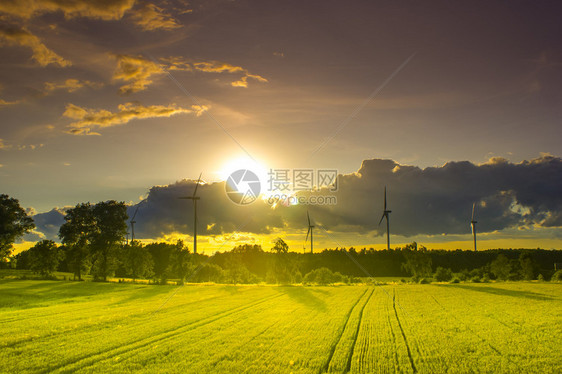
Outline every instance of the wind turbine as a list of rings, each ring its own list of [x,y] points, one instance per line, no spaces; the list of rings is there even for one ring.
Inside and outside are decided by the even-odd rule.
[[[475,219],[475,203],[473,203],[472,211],[471,226],[473,236],[474,240],[474,248],[475,252],[477,250],[476,233],[476,226],[475,226],[477,222]]]
[[[179,197],[179,199],[186,199],[191,200],[193,201],[194,215],[194,224],[193,231],[194,229],[193,238],[193,253],[196,254],[197,252],[197,201],[201,198],[197,196],[196,195],[197,189],[200,182],[202,173],[201,173],[198,180],[196,185],[192,196]]]
[[[139,208],[142,203],[146,202],[146,198],[143,200],[138,204],[137,205],[134,213],[133,216],[130,221],[131,229],[131,243],[134,242],[135,234],[134,230],[134,226],[136,223],[135,218],[138,212]]]
[[[303,249],[305,247],[306,243],[308,240],[309,234],[310,236],[310,249],[312,254],[313,252],[313,229],[315,226],[311,224],[310,215],[309,217],[309,213],[307,210],[308,228],[307,235],[305,241],[305,245],[303,245]]]
[[[389,215],[391,212],[391,210],[387,210],[387,200],[386,191],[386,187],[385,185],[384,194],[384,208],[382,216],[379,222],[379,227],[385,217],[386,219],[387,233],[387,249],[390,250],[390,241],[389,222]]]

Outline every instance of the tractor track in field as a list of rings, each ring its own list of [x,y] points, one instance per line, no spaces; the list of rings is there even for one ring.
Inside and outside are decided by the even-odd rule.
[[[266,333],[271,328],[279,323],[279,319],[271,324],[266,327],[266,328],[261,330],[261,331],[235,346],[230,349],[228,353],[222,354],[209,364],[211,366],[214,368],[219,362],[223,360],[231,353],[239,349],[245,345],[248,344],[259,337]]]
[[[33,336],[20,339],[10,342],[0,343],[0,348],[16,348],[21,344],[36,340],[52,338],[61,335],[80,329],[95,328],[97,331],[106,326],[110,326],[125,320],[131,320],[138,317],[139,319],[137,325],[145,323],[147,321],[142,317],[147,317],[149,312],[147,311],[152,308],[145,308],[147,309],[137,313],[127,315],[127,316],[110,320],[102,321],[98,323],[86,324],[76,327],[69,327],[37,337],[33,337]],[[187,302],[180,305],[176,305],[170,308],[171,309],[182,308],[193,304],[230,297],[230,295],[223,295],[218,297],[210,297]],[[73,310],[53,314],[46,316],[49,318],[55,315],[62,314],[75,313],[77,312]],[[82,311],[99,308],[100,307],[93,307],[89,308],[85,308],[79,311]],[[82,319],[87,321],[87,318]]]
[[[278,341],[273,341],[272,343],[267,346],[267,348],[263,348],[262,351],[262,353],[258,356],[257,357],[254,361],[257,361],[267,353],[277,342]],[[250,369],[246,369],[244,372],[244,373],[248,373]]]
[[[241,343],[230,349],[229,348],[229,353],[222,355],[216,359],[212,362],[210,364],[213,368],[229,354],[236,351],[245,345],[253,341],[264,334],[274,326],[278,324],[281,321],[277,320],[263,329],[258,333]],[[263,356],[268,349],[262,352],[258,358]],[[291,314],[299,309],[297,307],[288,314]],[[270,348],[276,343],[274,342],[268,347]]]
[[[327,361],[321,369],[320,367],[319,373],[324,373],[328,371],[330,364],[336,349],[345,331],[350,318],[353,311],[368,291],[367,288],[358,298],[356,302],[352,305],[345,318],[345,321],[342,328],[340,333],[337,338],[331,346]]]
[[[70,307],[84,303],[88,303],[92,302],[88,298],[96,295],[94,294],[87,296],[75,296],[81,300],[76,301],[71,297],[69,297],[65,300],[71,300],[73,301],[64,302],[54,305],[38,305],[33,307],[25,308],[24,310],[30,310],[36,311],[45,308],[45,309],[66,304]],[[27,320],[31,319],[44,318],[49,318],[54,316],[68,313],[68,311],[57,311],[50,313],[44,313],[39,316],[28,316],[22,317],[20,316],[8,317],[4,319],[0,319],[0,324],[9,323],[14,321],[20,323]],[[73,310],[70,312],[74,313],[78,311],[82,312],[93,309],[99,309],[99,306],[89,306]],[[121,292],[126,293],[129,291],[124,289],[115,291],[117,294]]]
[[[458,319],[455,315],[451,313],[432,295],[430,295],[436,304],[440,307],[450,316],[458,323],[466,327],[469,332],[478,338],[484,343],[493,351],[499,356],[506,359],[517,368],[518,372],[522,372],[518,364],[509,358],[509,356],[504,354],[497,348],[475,331],[469,326]]]
[[[391,314],[387,303],[386,308],[386,312],[388,324],[391,334],[392,338],[392,342],[395,348],[397,346],[396,333],[395,335],[394,330],[394,329],[392,325],[391,318]],[[395,371],[400,365],[399,366],[398,354],[398,350],[394,348],[393,353],[394,353]]]
[[[399,317],[397,312],[396,305],[395,297],[396,297],[395,289],[393,289],[393,308],[396,319],[403,338],[404,342],[405,343],[410,364],[414,373],[417,373],[417,369],[413,360],[413,359],[410,347],[405,333],[403,328]]]
[[[170,329],[142,339],[124,345],[116,346],[100,351],[94,354],[83,355],[55,366],[48,367],[39,372],[48,373],[55,371],[64,372],[73,372],[77,370],[92,366],[98,362],[105,361],[118,355],[126,354],[146,347],[150,345],[168,340],[178,336],[178,334],[183,334],[221,319],[241,312],[272,300],[283,296],[283,294],[275,295],[259,300],[248,305],[244,305],[224,311],[215,314],[179,327]]]
[[[63,315],[69,313],[84,312],[90,310],[95,310],[95,309],[99,310],[100,306],[91,306],[73,309],[70,309],[77,304],[71,303],[64,303],[69,305],[69,310],[59,311],[54,312],[50,313],[43,313],[37,316],[28,316],[20,317],[22,316],[9,317],[5,319],[0,319],[0,324],[10,323],[11,322],[15,322],[20,323],[24,321],[37,319],[42,318],[51,318],[55,316]],[[41,306],[39,307],[31,308],[35,311],[37,311],[41,308],[49,308],[52,306]]]
[[[0,324],[15,322],[20,323],[27,320],[50,318],[58,315],[62,315],[70,313],[84,312],[90,310],[99,310],[101,307],[96,305],[73,309],[73,306],[82,303],[90,303],[92,300],[81,301],[64,303],[68,305],[69,309],[64,311],[58,311],[50,313],[43,313],[38,316],[26,316],[24,317],[18,316],[3,318],[5,319],[0,318]],[[226,294],[221,296],[207,297],[193,301],[190,301],[180,306],[211,300],[230,297],[232,295]],[[112,306],[121,302],[121,300],[114,300],[113,303],[102,306],[109,310]],[[47,306],[39,306],[25,310],[38,310],[41,308],[49,308],[53,305]],[[150,309],[151,305],[147,305],[146,310]],[[184,286],[179,286],[178,290],[182,288]],[[122,297],[125,300],[129,297]],[[126,292],[124,290],[118,292]],[[169,293],[173,292],[171,289]]]
[[[350,371],[352,363],[352,359],[354,354],[355,348],[357,341],[359,333],[363,320],[363,313],[373,294],[375,290],[374,288],[373,288],[365,303],[363,305],[360,312],[359,316],[359,320],[354,334],[352,346],[350,348],[346,364],[345,372],[347,373]]]

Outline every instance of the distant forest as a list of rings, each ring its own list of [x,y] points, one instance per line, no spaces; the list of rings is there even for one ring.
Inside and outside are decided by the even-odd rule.
[[[562,280],[562,271],[554,269],[562,264],[562,250],[522,249],[501,249],[481,251],[464,251],[428,250],[414,242],[401,248],[382,250],[346,248],[326,249],[319,253],[291,253],[283,238],[278,238],[270,251],[264,251],[261,246],[248,244],[236,246],[231,251],[215,253],[211,256],[191,253],[181,240],[174,244],[164,243],[143,244],[137,240],[124,244],[127,231],[127,207],[124,202],[108,201],[95,204],[81,203],[66,211],[65,220],[59,231],[60,245],[51,240],[41,240],[30,249],[13,256],[11,252],[13,242],[35,227],[33,221],[20,206],[18,200],[0,194],[0,222],[3,228],[0,232],[0,267],[31,270],[46,278],[52,277],[55,271],[72,273],[74,279],[81,280],[86,276],[105,281],[111,277],[135,279],[148,279],[155,283],[167,284],[169,279],[176,282],[269,283],[352,283],[375,277],[406,277],[415,282],[446,281],[469,281],[476,282],[492,280]]]
[[[383,250],[344,248],[326,249],[319,253],[299,253],[286,251],[288,246],[279,238],[271,251],[265,251],[258,245],[240,245],[227,252],[218,252],[211,256],[190,253],[181,241],[175,244],[155,243],[144,245],[138,242],[116,247],[105,261],[94,253],[86,255],[81,263],[77,259],[71,247],[57,246],[51,241],[41,241],[34,247],[15,256],[13,260],[16,269],[33,270],[48,277],[54,271],[75,273],[75,280],[89,274],[100,281],[108,276],[120,278],[149,279],[156,283],[165,283],[169,280],[186,282],[256,283],[260,282],[277,283],[315,283],[358,282],[365,277],[412,277],[413,281],[450,281],[455,279],[459,281],[514,280],[551,279],[555,272],[555,263],[562,264],[562,251],[537,249],[498,249],[481,251],[455,250],[428,250],[414,242],[402,248]],[[45,252],[49,252],[54,259],[47,260]],[[556,279],[562,275],[558,271]]]

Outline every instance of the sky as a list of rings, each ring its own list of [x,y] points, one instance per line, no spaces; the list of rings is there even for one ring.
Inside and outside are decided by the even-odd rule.
[[[383,209],[383,192],[387,185],[393,246],[416,241],[431,248],[472,249],[471,214],[475,203],[479,248],[516,247],[562,248],[562,142],[562,32],[559,17],[562,7],[558,2],[502,1],[447,2],[335,1],[95,1],[16,0],[0,2],[0,192],[16,198],[35,217],[38,228],[26,241],[55,237],[66,206],[113,199],[131,204],[130,216],[145,197],[137,212],[136,238],[147,240],[192,240],[192,202],[176,198],[191,193],[201,172],[199,250],[229,249],[239,243],[258,243],[269,249],[277,236],[286,239],[292,250],[302,251],[307,231],[307,209],[315,226],[315,247],[386,247],[385,224],[378,225]],[[314,191],[290,192],[295,196],[336,196],[337,204],[268,204],[268,170],[336,170],[339,175],[337,192],[325,186]],[[240,206],[227,199],[224,181],[233,170],[249,168],[259,174],[263,195],[251,204]]]

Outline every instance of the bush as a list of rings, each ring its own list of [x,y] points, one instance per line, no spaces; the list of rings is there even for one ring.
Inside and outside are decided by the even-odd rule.
[[[541,274],[539,274],[537,279],[538,279],[539,282],[544,282],[545,280],[543,275]]]
[[[40,274],[45,279],[49,279],[55,271],[62,257],[62,254],[54,241],[50,240],[42,240],[28,250],[31,261],[30,266],[33,271]]]
[[[473,277],[469,280],[473,283],[481,283],[481,278],[479,276],[475,276]]]
[[[562,281],[562,270],[557,270],[553,275],[551,279],[553,281]]]
[[[432,279],[430,278],[424,278],[420,279],[419,283],[422,284],[427,284],[431,283]]]
[[[349,279],[349,283],[356,284],[357,284],[362,282],[360,278],[352,276],[350,276]]]
[[[315,283],[320,285],[324,285],[334,283],[343,282],[343,276],[338,272],[334,273],[328,268],[323,267],[318,269],[313,270],[305,275],[304,279],[304,283]]]
[[[467,281],[471,278],[470,275],[469,271],[466,269],[465,269],[460,272],[461,273],[456,274],[460,281]]]
[[[294,275],[294,282],[297,283],[302,283],[303,279],[303,277],[300,271],[296,271],[296,273]]]
[[[450,282],[451,283],[460,283],[460,279],[457,277],[453,278]]]
[[[484,283],[488,283],[490,282],[490,278],[488,274],[484,274],[482,278],[482,282]]]
[[[205,263],[200,266],[196,271],[190,281],[197,282],[212,282],[219,283],[223,280],[224,276],[224,272],[222,268],[218,265],[209,263]]]
[[[227,283],[236,284],[247,284],[258,283],[259,281],[258,277],[254,274],[249,271],[245,266],[240,264],[240,265],[230,267],[224,274],[223,278]]]
[[[451,270],[447,268],[439,267],[438,267],[435,272],[434,277],[436,281],[441,282],[446,282],[451,280],[453,276]]]

